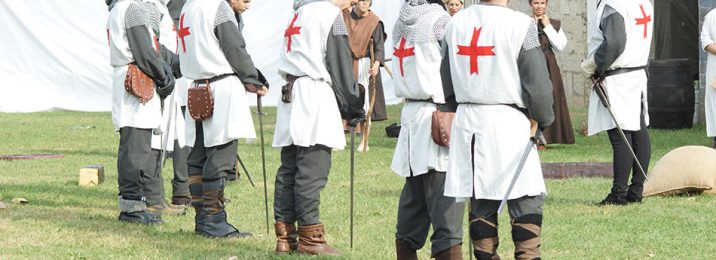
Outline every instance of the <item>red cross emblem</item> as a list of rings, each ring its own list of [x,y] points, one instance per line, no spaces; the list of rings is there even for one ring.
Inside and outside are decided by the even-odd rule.
[[[284,36],[288,38],[287,52],[291,52],[292,39],[292,35],[299,34],[300,34],[300,29],[303,27],[294,27],[294,24],[298,17],[298,13],[295,13],[293,18],[289,26],[285,31]]]
[[[401,37],[401,42],[400,40],[399,48],[394,48],[394,52],[393,55],[397,57],[398,57],[399,61],[401,76],[404,76],[403,63],[403,59],[409,56],[413,56],[415,55],[414,51],[414,47],[412,48],[405,48],[405,45],[406,41],[405,37]]]
[[[647,25],[650,21],[651,23],[651,15],[647,16],[644,10],[644,8],[642,4],[640,4],[641,14],[642,12],[642,18],[636,18],[636,25],[644,25],[643,36],[645,39],[647,36]]]
[[[457,54],[471,57],[470,58],[470,74],[478,74],[478,56],[495,56],[493,50],[495,46],[477,46],[477,42],[480,36],[481,29],[474,28],[473,34],[471,40],[470,45],[464,46],[458,45],[458,50]]]
[[[184,20],[185,14],[182,14],[180,20],[180,29],[177,34],[178,38],[181,38],[183,52],[186,53],[185,41],[184,37],[190,35],[189,27],[184,27],[183,22],[184,24]]]

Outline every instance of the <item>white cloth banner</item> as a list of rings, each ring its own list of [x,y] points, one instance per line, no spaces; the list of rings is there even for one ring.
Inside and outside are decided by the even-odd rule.
[[[6,33],[0,44],[0,112],[31,112],[57,110],[88,111],[111,111],[112,68],[109,64],[109,53],[106,26],[108,12],[103,0],[47,0],[37,1],[15,0],[0,0],[0,24]],[[266,76],[271,86],[269,94],[264,100],[263,105],[274,106],[280,97],[280,87],[284,82],[276,72],[285,29],[291,19],[293,0],[253,0],[250,8],[243,16],[245,24],[243,34],[246,39],[248,50],[255,64]],[[372,8],[384,23],[389,40],[403,0],[374,1]],[[386,100],[390,105],[401,101],[394,96],[393,85],[388,74],[382,71]],[[388,59],[392,54],[392,46],[387,40],[385,53]],[[255,105],[255,96],[249,95],[250,102]]]

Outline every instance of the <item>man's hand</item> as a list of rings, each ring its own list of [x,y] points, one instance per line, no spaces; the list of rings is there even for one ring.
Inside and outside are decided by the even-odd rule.
[[[265,96],[268,92],[268,88],[264,86],[260,86],[262,87],[255,92],[256,94],[257,95],[261,97]]]
[[[538,128],[538,124],[536,120],[530,119],[530,136],[531,138],[535,138]]]
[[[259,86],[253,84],[247,83],[245,83],[244,86],[246,91],[252,93],[257,93],[259,90]]]
[[[369,74],[372,76],[376,76],[377,75],[379,71],[379,67],[380,63],[377,61],[375,61],[373,65],[369,70]]]
[[[365,116],[363,115],[361,115],[355,118],[348,119],[347,122],[350,127],[355,127],[362,122],[365,121]]]

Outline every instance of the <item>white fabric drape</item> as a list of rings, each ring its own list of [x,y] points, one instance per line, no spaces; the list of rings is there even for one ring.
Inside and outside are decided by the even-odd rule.
[[[0,112],[32,112],[54,110],[93,111],[111,111],[112,68],[109,64],[109,53],[106,28],[108,11],[104,1],[90,0],[49,0],[41,1],[1,0],[0,5],[0,23],[6,36],[0,43],[0,95]],[[276,72],[286,23],[292,13],[292,0],[273,0],[269,1],[252,1],[251,9],[243,14],[245,26],[243,33],[246,38],[248,50],[255,64],[267,77],[271,86],[269,94],[263,101],[264,105],[275,106],[279,99],[282,80]],[[384,23],[389,40],[393,25],[398,16],[402,1],[375,1],[372,8]],[[401,101],[394,95],[392,82],[386,72],[382,73],[387,103],[395,104]],[[255,105],[255,96],[248,95],[248,102]],[[386,42],[386,50],[391,50],[390,42]]]

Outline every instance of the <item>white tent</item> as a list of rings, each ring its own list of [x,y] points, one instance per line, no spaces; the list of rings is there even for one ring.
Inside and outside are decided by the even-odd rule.
[[[111,111],[111,71],[106,29],[107,7],[102,0],[44,0],[40,1],[0,0],[0,24],[6,38],[0,41],[0,112],[31,112],[55,110],[94,111]],[[267,77],[272,87],[263,104],[276,105],[283,80],[275,73],[283,39],[283,33],[292,15],[292,0],[252,0],[250,9],[244,14],[245,24],[244,35],[247,40],[247,47],[255,64]],[[374,0],[372,8],[383,21],[390,39],[393,25],[398,16],[402,0]],[[382,73],[387,103],[400,102],[393,94],[392,82],[386,73]],[[391,56],[392,48],[388,40],[386,44],[386,56]]]

